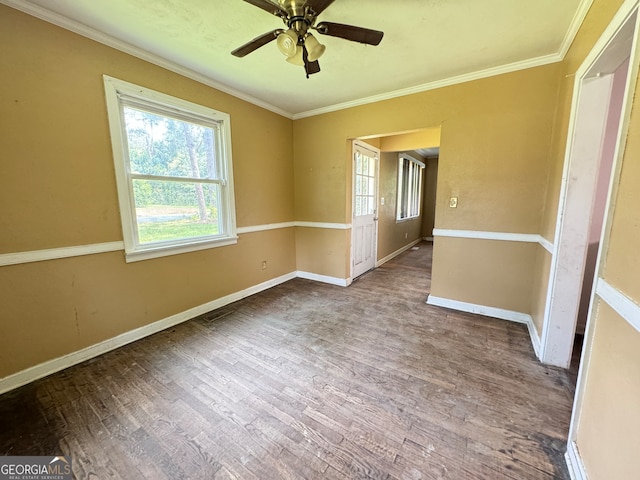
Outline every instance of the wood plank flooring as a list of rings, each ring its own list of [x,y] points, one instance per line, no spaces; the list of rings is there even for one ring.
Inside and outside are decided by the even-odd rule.
[[[53,375],[0,397],[0,455],[72,455],[75,477],[93,479],[412,479],[568,479],[563,462],[576,373],[538,364],[524,325],[432,307],[425,304],[430,282],[431,244],[423,242],[418,250],[410,250],[344,288],[297,279]]]

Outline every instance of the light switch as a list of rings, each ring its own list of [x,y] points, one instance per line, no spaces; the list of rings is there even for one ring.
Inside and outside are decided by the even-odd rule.
[[[450,202],[449,204],[450,208],[457,208],[458,201],[458,197],[452,197],[450,198]]]
[[[381,197],[380,202],[381,205],[384,205],[385,199],[384,201],[384,197]]]

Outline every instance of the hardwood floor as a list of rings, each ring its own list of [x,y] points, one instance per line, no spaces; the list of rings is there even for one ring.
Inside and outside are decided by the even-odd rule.
[[[431,244],[421,243],[419,250],[410,250],[344,288],[297,279],[0,396],[0,455],[71,455],[76,478],[177,479],[301,479],[536,479],[567,478],[563,460],[576,374],[537,363],[525,326],[425,305],[430,282]]]

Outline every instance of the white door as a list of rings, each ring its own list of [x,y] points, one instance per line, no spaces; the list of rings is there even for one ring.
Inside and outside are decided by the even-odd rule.
[[[377,239],[377,181],[379,157],[379,150],[355,141],[353,145],[353,209],[352,232],[352,279],[359,276],[375,267]]]

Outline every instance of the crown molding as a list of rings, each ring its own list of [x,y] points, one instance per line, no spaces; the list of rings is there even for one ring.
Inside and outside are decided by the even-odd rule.
[[[242,92],[222,83],[216,81],[209,77],[152,53],[78,22],[39,6],[31,4],[24,0],[0,0],[0,3],[57,26],[148,62],[203,84],[247,102],[292,120],[293,114],[275,106]]]
[[[445,87],[526,69],[545,65],[562,61],[563,57],[561,57],[559,53],[555,53],[518,62],[451,77],[445,79],[393,91],[377,95],[371,96],[299,113],[293,114],[293,120],[300,119],[355,107],[386,100]]]
[[[297,113],[291,113],[233,88],[204,75],[92,28],[46,9],[29,3],[25,0],[0,0],[1,3],[35,17],[161,67],[186,77],[287,118],[296,120],[364,105],[463,83],[558,62],[563,60],[592,4],[593,0],[582,0],[580,3],[562,43],[557,53],[547,55],[452,77],[398,90]]]
[[[582,0],[579,5],[577,10],[568,29],[558,52],[559,56],[564,59],[577,34],[577,33],[583,22],[594,0]]]

